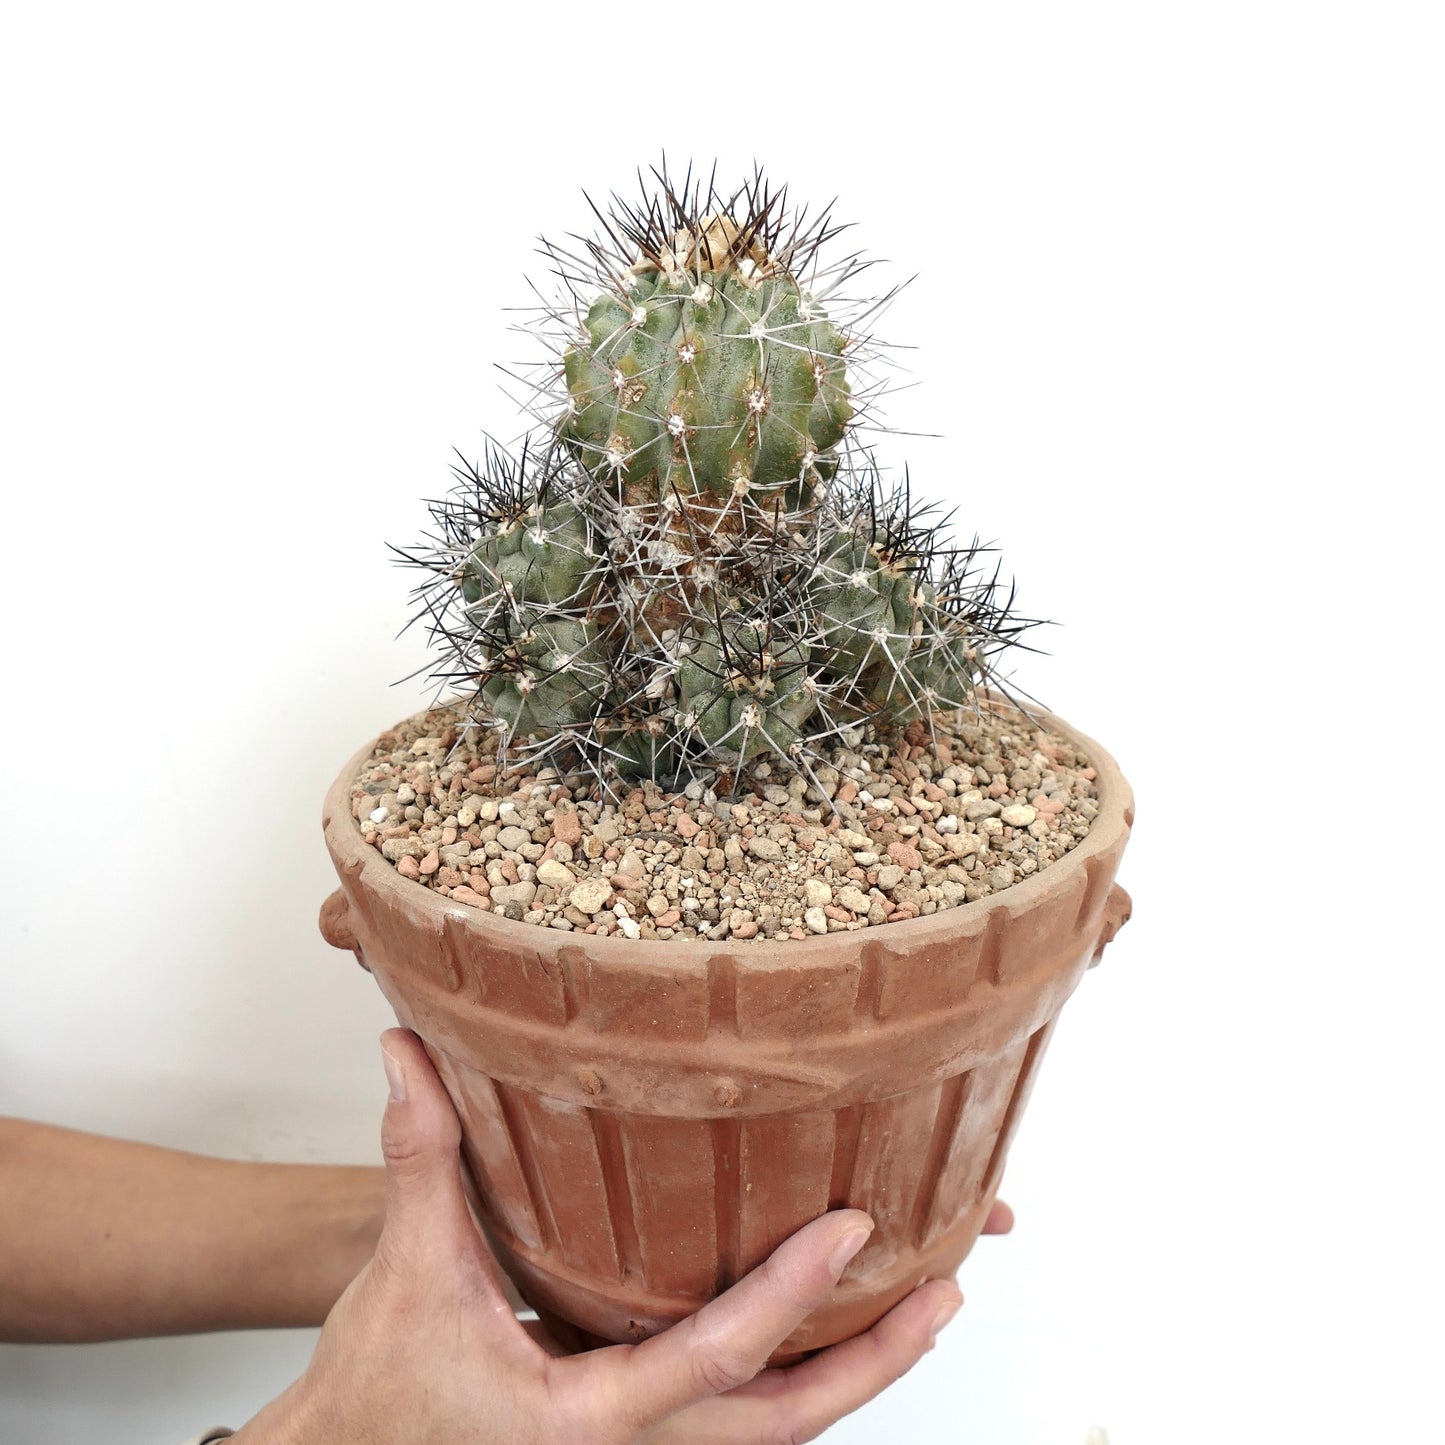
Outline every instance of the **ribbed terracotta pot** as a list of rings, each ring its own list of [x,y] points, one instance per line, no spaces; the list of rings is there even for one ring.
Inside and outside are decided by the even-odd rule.
[[[1041,720],[1073,740],[1096,767],[1099,811],[1088,836],[1060,861],[990,898],[901,923],[796,941],[631,941],[535,927],[456,904],[401,876],[363,839],[351,813],[351,786],[375,747],[370,743],[346,765],[325,801],[324,834],[342,885],[322,906],[322,933],[372,971],[401,1023],[420,1034],[459,1111],[475,1200],[493,1245],[527,1300],[574,1343],[638,1340],[687,1316],[764,1259],[783,1238],[831,1207],[866,1209],[877,1227],[830,1297],[774,1355],[777,1363],[862,1332],[925,1277],[952,1275],[978,1237],[1058,1011],[1130,911],[1128,897],[1112,881],[1133,820],[1132,794],[1114,762],[1098,745],[1053,717]]]

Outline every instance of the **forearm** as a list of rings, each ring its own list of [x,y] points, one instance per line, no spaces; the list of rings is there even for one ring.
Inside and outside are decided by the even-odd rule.
[[[82,1341],[224,1329],[318,1325],[374,1249],[384,1213],[384,1177],[380,1168],[255,1164],[221,1160],[16,1120],[0,1119],[0,1339],[15,1341]]]

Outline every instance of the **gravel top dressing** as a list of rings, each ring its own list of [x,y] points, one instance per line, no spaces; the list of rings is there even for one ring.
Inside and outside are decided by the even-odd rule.
[[[817,785],[778,764],[746,765],[722,795],[699,780],[674,794],[646,780],[607,798],[590,775],[513,764],[498,772],[495,733],[467,727],[464,704],[423,712],[385,733],[353,786],[352,809],[362,833],[403,876],[457,902],[540,926],[633,938],[797,938],[896,922],[985,898],[1057,860],[1085,836],[1096,813],[1095,771],[1071,743],[1013,712],[962,714],[929,728],[916,722],[895,744],[868,740],[835,748],[813,771]]]

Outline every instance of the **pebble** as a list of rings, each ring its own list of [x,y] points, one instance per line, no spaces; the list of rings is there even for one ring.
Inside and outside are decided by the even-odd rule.
[[[494,885],[491,890],[491,897],[494,904],[506,905],[516,903],[529,908],[536,896],[536,884],[528,881],[520,881],[512,884]]]
[[[845,728],[841,745],[813,760],[812,780],[777,763],[745,767],[722,793],[696,777],[676,794],[648,780],[610,798],[587,776],[513,763],[498,773],[495,732],[476,730],[454,737],[461,710],[448,706],[401,723],[361,771],[351,794],[363,837],[406,879],[469,906],[563,931],[668,939],[803,938],[845,928],[875,927],[985,898],[1052,863],[1085,836],[1097,809],[1093,771],[1072,745],[1020,719],[964,716],[898,741],[875,737],[870,727]]]
[[[574,876],[569,868],[562,863],[552,860],[546,860],[537,865],[537,881],[554,888],[569,887],[574,881]]]
[[[609,905],[612,895],[612,887],[610,881],[603,879],[587,879],[572,885],[569,902],[583,913],[596,915]]]
[[[810,908],[821,908],[833,901],[833,891],[831,886],[823,880],[815,878],[807,878],[803,886],[804,898]]]

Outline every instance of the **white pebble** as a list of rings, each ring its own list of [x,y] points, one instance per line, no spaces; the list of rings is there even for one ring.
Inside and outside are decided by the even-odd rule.
[[[379,824],[385,821],[389,816],[389,810],[384,806],[380,806],[369,813],[369,820],[375,824]]]
[[[821,879],[810,878],[804,882],[804,894],[807,904],[810,909],[823,907],[833,901],[833,891],[830,885]]]
[[[610,882],[605,879],[586,879],[572,887],[569,902],[582,912],[591,915],[603,912],[612,892]]]
[[[822,907],[811,907],[804,912],[804,922],[811,932],[818,934],[826,934],[828,930],[828,920]]]
[[[619,929],[629,940],[636,940],[640,938],[640,925],[634,920],[623,915],[619,920]]]
[[[956,815],[947,814],[937,819],[934,826],[937,832],[944,834],[957,832],[958,826],[958,819]]]

